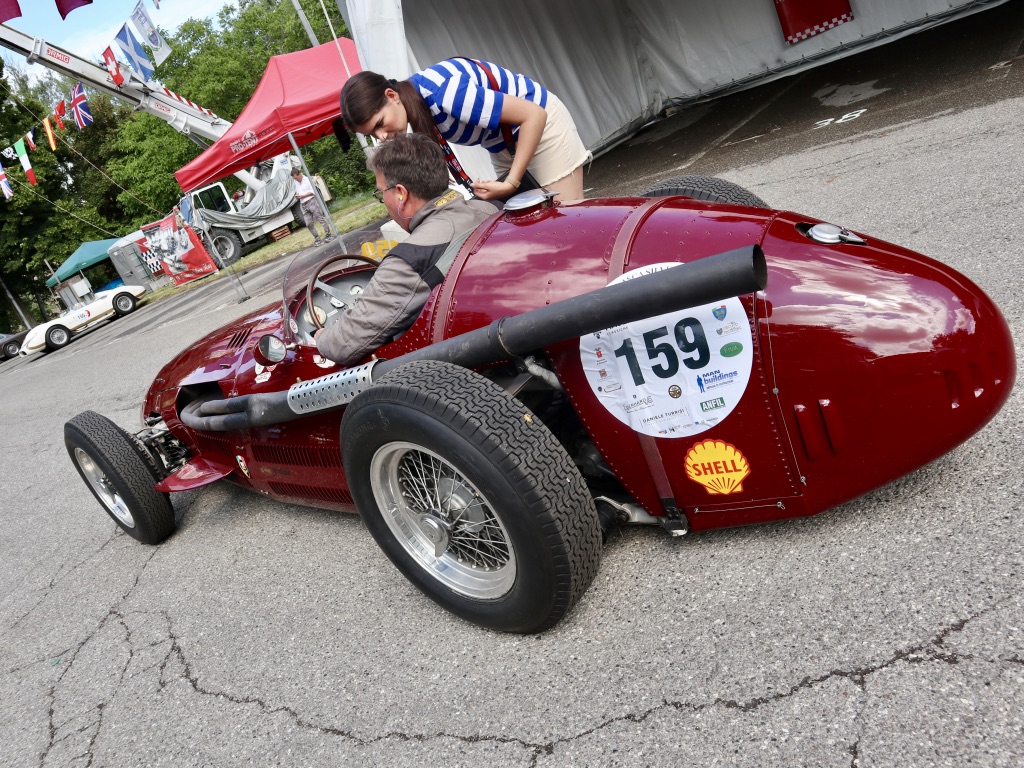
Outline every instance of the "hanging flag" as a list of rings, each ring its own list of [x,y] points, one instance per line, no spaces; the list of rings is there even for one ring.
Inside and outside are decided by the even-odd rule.
[[[29,149],[33,151],[37,149],[34,137],[35,133],[35,129],[33,127],[29,132],[25,134],[24,138],[26,142]]]
[[[4,23],[13,18],[20,17],[22,14],[19,4],[17,0],[0,0],[0,23]]]
[[[853,15],[849,0],[775,0],[775,5],[786,42],[791,45],[795,44],[853,19]]]
[[[57,9],[62,18],[66,20],[68,14],[72,11],[80,7],[91,4],[93,0],[56,0]]]
[[[2,165],[0,165],[0,186],[6,199],[13,197],[13,191]]]
[[[120,73],[119,64],[110,46],[108,46],[102,54],[105,66],[115,85],[119,87],[124,83],[124,76]]]
[[[133,24],[142,36],[144,41],[153,49],[153,55],[157,65],[161,64],[171,52],[171,48],[162,37],[150,17],[141,0],[139,0],[130,18]]]
[[[53,114],[58,129],[65,130],[65,126],[62,119],[66,114],[65,100],[62,99],[55,107]]]
[[[115,37],[115,41],[126,57],[132,69],[140,75],[146,82],[153,78],[154,70],[153,65],[142,46],[133,35],[126,22]]]
[[[26,174],[26,176],[31,185],[36,185],[36,179],[34,171],[29,160],[23,139],[19,139],[14,145],[15,150]]]
[[[79,81],[73,89],[69,97],[71,102],[70,107],[76,124],[79,129],[83,129],[87,126],[93,123],[93,118],[89,109],[87,100],[82,83]]]
[[[42,122],[43,127],[50,147],[52,151],[56,151],[56,143],[54,134],[51,126],[49,117],[45,117]]]

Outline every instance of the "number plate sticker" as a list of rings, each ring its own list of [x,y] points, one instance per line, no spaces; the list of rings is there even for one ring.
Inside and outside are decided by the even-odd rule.
[[[681,438],[703,433],[722,421],[733,411],[748,386],[753,361],[752,334],[746,313],[738,297],[614,327],[581,337],[580,348],[582,366],[595,396],[610,413],[637,432],[656,437]],[[613,284],[677,266],[675,262],[652,265],[621,275]]]

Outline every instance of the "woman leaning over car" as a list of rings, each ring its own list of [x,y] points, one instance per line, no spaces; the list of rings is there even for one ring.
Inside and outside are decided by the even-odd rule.
[[[520,187],[527,170],[539,184],[558,193],[558,199],[581,199],[583,195],[583,165],[590,157],[565,106],[556,96],[534,80],[488,62],[458,57],[440,62],[401,81],[390,80],[375,72],[363,71],[348,80],[341,93],[341,109],[347,126],[356,132],[383,140],[408,130],[429,135],[447,149],[444,144],[479,145],[488,150],[497,176],[506,180],[470,182],[475,195],[484,201],[508,197]],[[501,124],[510,125],[515,143],[515,156],[510,155],[502,134]],[[445,151],[457,181],[460,174],[454,156]]]

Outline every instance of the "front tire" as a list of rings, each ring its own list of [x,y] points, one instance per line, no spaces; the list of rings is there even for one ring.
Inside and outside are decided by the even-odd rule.
[[[344,469],[359,512],[375,540],[401,572],[428,597],[462,618],[486,628],[519,633],[540,632],[553,626],[574,606],[596,575],[601,551],[601,526],[586,484],[566,452],[540,420],[493,382],[471,371],[446,363],[427,361],[401,366],[356,398],[346,409],[341,429]]]
[[[698,175],[690,175],[662,180],[640,194],[645,197],[684,196],[703,201],[721,202],[760,208],[769,208],[766,202],[745,188],[721,178]]]
[[[3,348],[3,352],[6,358],[12,359],[18,356],[20,349],[20,345],[16,342],[9,342],[4,344]]]
[[[217,228],[211,229],[212,245],[223,266],[228,266],[234,263],[241,257],[242,251],[242,243],[240,235],[236,231]]]
[[[126,293],[122,293],[115,296],[112,303],[115,314],[120,318],[134,311],[137,305],[137,299],[132,294]]]
[[[45,345],[48,351],[53,351],[59,349],[65,346],[70,342],[71,336],[67,328],[60,325],[56,325],[47,329],[45,333]]]
[[[92,411],[85,411],[66,423],[64,429],[65,444],[73,464],[83,480],[111,518],[129,535],[145,544],[155,545],[166,539],[174,530],[174,513],[168,494],[156,491],[155,487],[158,477],[151,458],[135,438],[108,419]]]

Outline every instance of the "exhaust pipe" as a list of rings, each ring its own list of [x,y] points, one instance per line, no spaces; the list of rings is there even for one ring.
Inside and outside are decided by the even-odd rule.
[[[762,248],[754,244],[609,286],[515,316],[501,318],[490,325],[389,360],[380,360],[294,385],[286,392],[259,394],[187,405],[179,417],[190,428],[206,431],[226,431],[271,425],[343,407],[386,373],[402,365],[420,360],[437,360],[471,368],[523,356],[538,349],[618,325],[726,299],[764,289],[767,283],[767,268]]]

